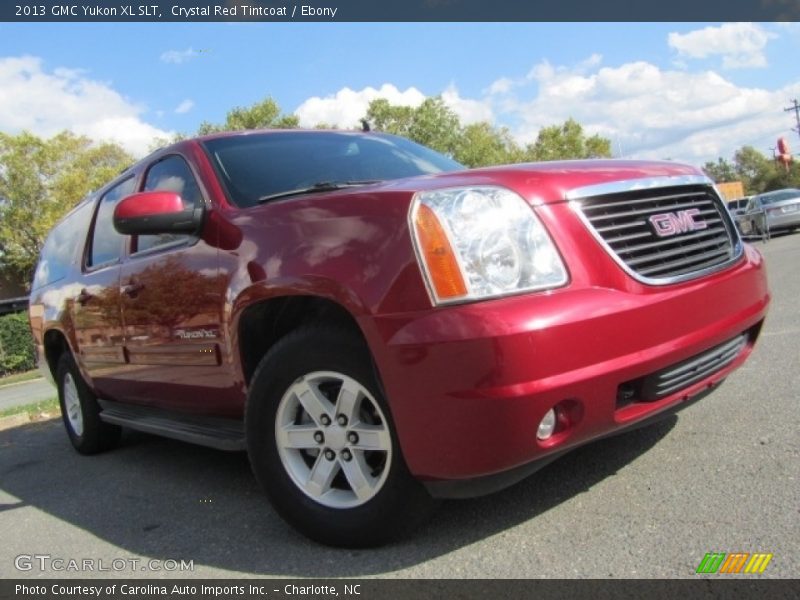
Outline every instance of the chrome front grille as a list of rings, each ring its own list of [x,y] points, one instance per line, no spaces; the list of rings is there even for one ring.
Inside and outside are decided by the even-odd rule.
[[[667,284],[694,278],[728,265],[739,257],[742,250],[735,227],[722,203],[709,184],[644,186],[639,189],[630,189],[638,183],[634,179],[625,190],[624,183],[616,184],[614,191],[583,196],[572,195],[575,206],[592,232],[621,266],[640,281],[655,284]],[[606,192],[604,185],[587,191]]]
[[[644,379],[640,387],[640,399],[647,401],[660,399],[689,386],[722,369],[732,363],[747,345],[748,334],[746,333],[692,358],[675,365]]]

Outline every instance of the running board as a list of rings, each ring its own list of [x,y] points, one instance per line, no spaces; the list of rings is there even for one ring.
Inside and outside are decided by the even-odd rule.
[[[190,415],[142,406],[99,400],[102,410],[99,415],[104,422],[152,434],[227,451],[240,451],[246,449],[243,423],[241,420]]]

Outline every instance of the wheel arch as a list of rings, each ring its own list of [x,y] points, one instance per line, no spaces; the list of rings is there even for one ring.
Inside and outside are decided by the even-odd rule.
[[[43,352],[47,367],[54,382],[56,379],[56,375],[60,358],[65,353],[73,353],[67,337],[65,333],[59,329],[52,328],[45,332],[42,339]]]
[[[306,294],[288,293],[259,299],[249,304],[239,311],[235,327],[237,348],[243,376],[248,386],[262,357],[284,336],[300,327],[315,322],[337,325],[358,334],[369,350],[369,343],[355,315],[341,302],[325,296]],[[374,370],[378,376],[375,359],[370,350]]]

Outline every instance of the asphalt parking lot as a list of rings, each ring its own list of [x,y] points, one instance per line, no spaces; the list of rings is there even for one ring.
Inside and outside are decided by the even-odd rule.
[[[491,578],[586,577],[691,578],[706,552],[766,552],[774,555],[762,577],[796,577],[800,571],[800,271],[800,233],[757,244],[767,257],[774,302],[759,344],[748,363],[710,395],[677,415],[653,426],[585,447],[560,459],[512,489],[482,499],[444,502],[429,524],[405,541],[378,550],[336,550],[315,545],[292,531],[269,507],[252,476],[245,455],[224,453],[140,434],[128,434],[120,450],[95,457],[80,457],[71,450],[59,421],[32,424],[0,433],[0,577],[242,577],[294,577]],[[34,565],[24,572],[14,567],[20,555],[46,555],[52,558],[139,561],[135,569],[107,572],[59,572]],[[193,561],[192,573],[140,570],[152,559]]]

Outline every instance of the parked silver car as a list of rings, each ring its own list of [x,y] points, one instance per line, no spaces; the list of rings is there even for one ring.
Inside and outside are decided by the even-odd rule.
[[[779,230],[793,230],[800,227],[800,189],[790,188],[764,193],[751,197],[743,213],[735,217],[743,236],[763,236]]]

